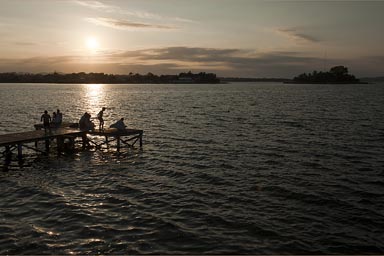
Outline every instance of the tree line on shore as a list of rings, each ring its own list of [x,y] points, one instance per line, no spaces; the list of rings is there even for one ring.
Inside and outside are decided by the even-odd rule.
[[[87,73],[83,72],[75,73],[60,73],[56,72],[50,73],[18,73],[14,72],[0,73],[0,83],[82,83],[86,84],[97,83],[120,84],[136,84],[149,83],[153,84],[168,83],[204,83],[208,84],[226,82],[272,82],[322,84],[339,84],[366,83],[362,82],[353,75],[348,73],[348,68],[344,66],[336,66],[331,68],[328,72],[319,71],[314,71],[311,73],[303,73],[291,79],[281,78],[253,78],[231,77],[225,77],[219,78],[213,73],[200,72],[195,74],[190,71],[176,75],[156,75],[150,72],[145,75],[130,73],[127,75],[123,75],[99,73]]]
[[[185,73],[180,73],[177,75],[156,75],[152,73],[148,73],[145,75],[129,73],[128,75],[122,75],[99,73],[88,73],[82,72],[65,74],[56,72],[44,74],[40,73],[35,74],[33,73],[15,73],[17,72],[0,73],[0,83],[104,83],[113,84],[146,83],[220,83],[220,79],[213,73],[208,73],[202,72],[195,74],[190,71]]]

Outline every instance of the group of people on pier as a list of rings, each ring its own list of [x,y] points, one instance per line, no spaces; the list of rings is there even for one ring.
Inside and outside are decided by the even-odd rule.
[[[58,127],[62,124],[63,116],[59,109],[57,109],[57,112],[53,112],[52,117],[49,115],[47,110],[45,110],[43,115],[41,117],[41,122],[43,122],[44,131],[45,130]],[[79,126],[80,130],[86,131],[91,130],[95,130],[96,125],[91,120],[91,116],[92,115],[87,112],[85,112],[82,116],[79,121]],[[103,131],[104,129],[104,120],[103,116],[104,112],[106,109],[104,106],[99,112],[97,115],[97,118],[99,122],[99,131]],[[125,130],[127,126],[124,123],[124,118],[122,118],[115,123],[111,125],[110,124],[110,128],[115,128],[119,130]]]
[[[59,109],[57,109],[57,112],[53,112],[52,117],[49,115],[47,110],[45,110],[43,115],[41,117],[41,121],[43,122],[43,126],[45,130],[49,129],[52,127],[54,127],[55,128],[60,126],[62,122],[63,116]]]

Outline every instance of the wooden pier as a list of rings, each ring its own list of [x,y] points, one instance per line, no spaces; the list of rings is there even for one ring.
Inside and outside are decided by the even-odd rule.
[[[96,130],[87,132],[89,135],[106,137],[104,138],[106,139],[102,142],[98,143],[92,140],[89,141],[97,147],[97,148],[101,148],[104,145],[108,145],[111,141],[116,141],[117,152],[118,151],[123,147],[127,146],[128,147],[133,147],[136,143],[138,140],[139,142],[140,149],[142,146],[142,140],[143,132],[142,130],[130,129],[118,130],[114,128],[110,128],[100,131]]]
[[[46,131],[42,129],[42,125],[35,125],[35,131],[31,131],[0,135],[0,148],[4,146],[4,150],[0,156],[9,160],[13,151],[17,150],[17,157],[20,161],[23,157],[23,148],[31,149],[31,150],[42,153],[47,154],[49,153],[52,142],[56,142],[57,152],[59,155],[64,151],[75,149],[75,140],[80,138],[82,142],[82,149],[93,148],[97,150],[102,150],[105,145],[108,149],[111,142],[116,141],[116,148],[118,152],[124,147],[128,147],[132,148],[138,141],[141,149],[142,145],[143,130],[130,129],[120,130],[113,128],[106,129],[101,131],[97,130],[91,131],[82,131],[78,128],[76,123],[62,124],[61,127],[48,129]],[[37,144],[42,141],[45,143],[45,151],[38,149]],[[34,142],[34,146],[28,145]]]

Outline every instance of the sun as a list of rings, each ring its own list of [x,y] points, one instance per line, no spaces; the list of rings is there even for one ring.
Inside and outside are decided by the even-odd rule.
[[[86,37],[85,44],[88,49],[93,51],[98,49],[99,47],[99,43],[97,39],[98,38],[92,37],[88,37],[87,39]]]

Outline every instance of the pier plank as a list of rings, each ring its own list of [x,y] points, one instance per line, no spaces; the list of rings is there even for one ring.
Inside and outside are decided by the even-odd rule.
[[[80,129],[66,128],[58,128],[56,129],[51,129],[51,131],[38,130],[34,131],[22,132],[17,133],[7,134],[0,135],[0,146],[12,145],[16,144],[33,142],[52,138],[55,138],[59,136],[75,135],[77,136],[82,134],[85,132],[78,130]]]

